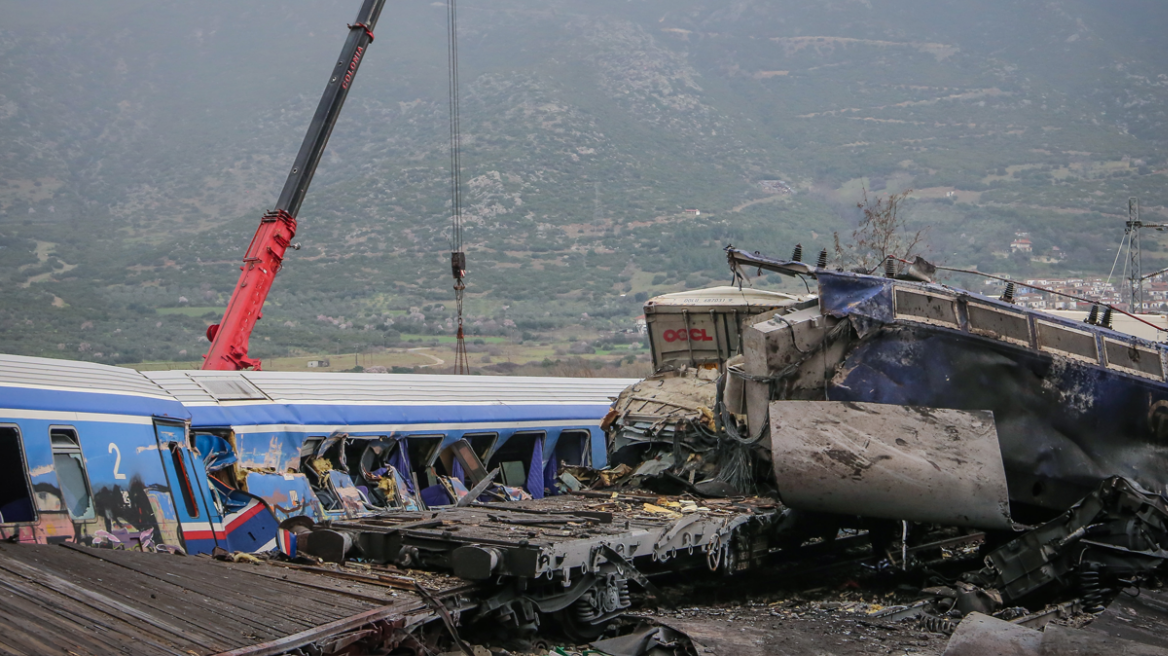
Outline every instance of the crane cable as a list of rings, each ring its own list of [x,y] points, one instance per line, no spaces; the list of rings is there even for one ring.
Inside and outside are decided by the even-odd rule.
[[[455,373],[464,375],[470,373],[464,335],[463,305],[466,273],[466,259],[462,241],[462,217],[459,104],[458,87],[457,14],[456,0],[447,0],[448,18],[448,59],[449,87],[451,202],[452,216],[451,247],[451,263],[456,302],[457,327],[455,357]]]

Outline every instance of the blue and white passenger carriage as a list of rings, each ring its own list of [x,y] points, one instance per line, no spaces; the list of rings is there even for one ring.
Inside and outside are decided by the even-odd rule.
[[[514,377],[198,371],[141,372],[91,363],[0,354],[0,539],[34,542],[114,543],[134,548],[178,548],[194,554],[218,548],[255,552],[274,548],[278,522],[301,514],[316,520],[383,512],[420,503],[447,505],[458,492],[464,472],[449,447],[464,439],[488,468],[500,468],[503,490],[538,497],[555,489],[554,482],[563,464],[605,466],[606,452],[601,424],[615,395],[632,381],[621,379],[567,379]]]

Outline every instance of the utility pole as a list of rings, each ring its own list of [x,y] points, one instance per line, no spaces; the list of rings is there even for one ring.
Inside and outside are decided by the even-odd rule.
[[[1138,199],[1129,197],[1129,218],[1125,225],[1125,230],[1129,245],[1129,310],[1134,313],[1138,312],[1142,306],[1142,284],[1141,263],[1142,257],[1139,231],[1140,227]]]
[[[1149,228],[1162,231],[1168,228],[1168,224],[1149,223],[1145,224],[1139,219],[1139,203],[1137,198],[1129,198],[1129,218],[1125,225],[1125,232],[1129,240],[1129,297],[1130,309],[1132,313],[1140,312],[1143,308],[1144,297],[1143,292],[1143,283],[1145,279],[1164,273],[1162,269],[1146,276],[1142,274],[1142,252],[1140,242],[1140,228]]]

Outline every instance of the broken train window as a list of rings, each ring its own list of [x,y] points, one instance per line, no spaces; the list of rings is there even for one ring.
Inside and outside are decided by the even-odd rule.
[[[33,503],[31,487],[28,476],[19,429],[15,426],[0,426],[0,523],[36,522],[36,510]]]
[[[91,520],[95,518],[92,496],[84,459],[76,430],[70,427],[50,427],[50,435],[54,466],[65,507],[73,520]]]
[[[544,431],[520,431],[515,433],[498,447],[488,463],[487,469],[492,470],[497,467],[501,468],[501,476],[505,485],[524,488],[536,498],[543,498],[543,455]]]
[[[498,441],[498,432],[489,432],[487,433],[466,433],[461,437],[470,444],[472,449],[481,461],[485,463],[488,459]]]
[[[591,433],[587,430],[565,430],[560,435],[556,443],[554,454],[554,461],[557,466],[561,463],[571,466],[589,466],[591,458]]]

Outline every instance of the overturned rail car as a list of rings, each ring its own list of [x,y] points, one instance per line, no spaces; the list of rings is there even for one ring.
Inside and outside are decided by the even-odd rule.
[[[818,304],[756,322],[743,331],[743,363],[731,368],[731,375],[740,379],[752,437],[769,432],[772,446],[781,427],[773,403],[790,400],[829,401],[992,412],[1013,516],[1038,521],[1068,508],[1111,476],[1122,476],[1155,493],[1168,493],[1168,385],[1165,378],[1168,350],[1165,346],[1097,325],[1019,307],[1008,301],[922,280],[919,272],[906,270],[883,277],[818,268],[802,262],[774,260],[728,248],[732,268],[760,267],[818,281]],[[894,456],[875,458],[864,440],[836,440],[829,450],[857,477],[895,462]],[[783,495],[784,481],[778,480],[779,493]]]

